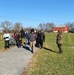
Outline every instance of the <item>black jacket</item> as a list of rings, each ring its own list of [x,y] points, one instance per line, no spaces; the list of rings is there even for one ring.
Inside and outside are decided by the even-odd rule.
[[[25,33],[23,29],[19,32],[21,33],[21,37],[24,38],[25,37]]]

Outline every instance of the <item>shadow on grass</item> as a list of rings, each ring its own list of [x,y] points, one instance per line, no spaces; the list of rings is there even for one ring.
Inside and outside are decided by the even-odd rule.
[[[43,46],[44,49],[55,53],[59,53],[58,52],[48,48],[44,47]]]

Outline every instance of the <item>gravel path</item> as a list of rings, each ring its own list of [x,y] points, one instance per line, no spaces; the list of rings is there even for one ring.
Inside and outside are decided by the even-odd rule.
[[[21,75],[21,74],[26,67],[27,67],[30,60],[34,54],[33,55],[29,49],[29,46],[26,47],[22,48],[19,48],[15,47],[4,52],[0,53],[0,75]],[[34,52],[36,52],[38,49],[39,48],[35,48]]]

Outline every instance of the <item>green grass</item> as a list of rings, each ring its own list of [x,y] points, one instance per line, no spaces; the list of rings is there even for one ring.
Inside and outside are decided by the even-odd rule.
[[[4,40],[0,41],[0,52],[4,51],[4,41],[2,41]]]
[[[38,52],[33,56],[32,61],[31,61],[27,70],[28,71],[23,74],[24,75],[74,75],[74,34],[69,33],[65,34],[63,34],[63,46],[62,44],[63,53],[62,54],[58,54],[58,49],[56,43],[56,34],[52,33],[46,33],[46,40],[44,44],[44,48],[40,50],[38,50]]]
[[[4,41],[0,41],[0,49],[3,48],[4,48]]]
[[[0,52],[4,51],[4,45],[3,34],[0,33]]]

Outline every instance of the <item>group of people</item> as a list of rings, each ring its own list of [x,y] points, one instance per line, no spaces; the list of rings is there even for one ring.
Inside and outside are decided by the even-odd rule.
[[[35,47],[35,45],[39,47],[41,49],[43,47],[43,43],[45,40],[45,35],[43,31],[41,30],[37,32],[38,31],[34,31],[34,29],[30,29],[32,30],[29,32],[27,31],[26,33],[22,28],[19,33],[15,32],[16,33],[11,32],[9,33],[6,31],[3,36],[5,44],[5,49],[10,48],[10,46],[16,45],[19,49],[20,48],[27,45],[29,42],[30,44],[30,49],[32,53],[35,51],[33,51]],[[25,41],[25,39],[26,39],[26,40]]]
[[[23,43],[24,39],[23,41],[24,37],[25,33],[24,33],[23,29],[19,32],[15,32],[14,34],[11,30],[11,32],[5,31],[3,36],[5,44],[4,48],[5,46],[5,50],[6,49],[10,47],[10,46],[17,45],[17,47],[22,47],[20,46],[25,44]]]
[[[31,32],[28,37],[30,44],[32,52],[33,54],[34,50],[33,52],[35,45],[39,47],[40,49],[43,48],[43,43],[45,40],[45,35],[43,31],[42,30],[37,32],[35,31],[34,33],[34,29],[31,29]]]
[[[34,52],[35,45],[36,46],[40,48],[40,49],[43,48],[43,42],[45,42],[45,35],[43,31],[44,30],[36,31],[33,29],[31,29],[30,33],[29,31],[25,32],[22,28],[21,31],[18,33],[14,32],[16,33],[11,32],[9,33],[6,31],[3,36],[5,44],[5,49],[9,48],[11,46],[15,45],[19,48],[20,48],[27,45],[28,44],[30,44],[30,49],[33,54]],[[62,47],[61,49],[62,43],[62,32],[60,31],[59,30],[56,38],[56,43],[58,47],[59,51],[59,53],[62,53]],[[26,40],[25,41],[25,39],[26,39]]]

